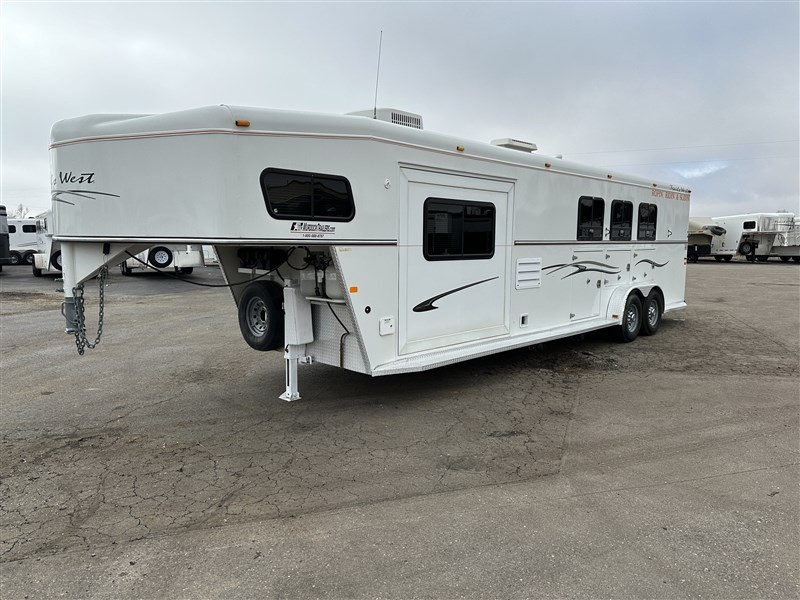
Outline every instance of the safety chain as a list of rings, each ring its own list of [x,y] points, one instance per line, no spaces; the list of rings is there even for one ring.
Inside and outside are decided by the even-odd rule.
[[[86,336],[84,302],[84,284],[82,283],[73,288],[74,305],[77,325],[75,336],[76,345],[79,355],[84,355],[85,348],[94,349],[99,343],[102,335],[104,320],[104,291],[106,280],[108,273],[108,268],[105,264],[99,272],[97,279],[99,283],[99,318],[97,331],[97,335],[94,342],[90,342]]]

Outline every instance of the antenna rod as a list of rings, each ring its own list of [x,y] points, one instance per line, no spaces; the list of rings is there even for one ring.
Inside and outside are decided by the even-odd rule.
[[[374,108],[373,115],[373,119],[377,119],[377,103],[378,87],[380,68],[380,64],[382,45],[382,29],[380,32],[379,49],[377,67],[376,81],[375,94]]]

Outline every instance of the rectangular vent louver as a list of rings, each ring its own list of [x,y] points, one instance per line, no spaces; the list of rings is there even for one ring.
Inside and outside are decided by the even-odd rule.
[[[378,108],[346,113],[349,115],[366,117],[399,125],[417,129],[423,129],[423,121],[421,115],[416,114],[396,109],[386,108]]]
[[[542,266],[542,262],[541,258],[526,258],[522,259],[518,259],[516,263],[516,283],[515,287],[517,290],[524,289],[537,288],[541,287]]]
[[[392,123],[406,126],[418,129],[422,129],[421,117],[414,115],[392,111],[391,116],[391,121]]]

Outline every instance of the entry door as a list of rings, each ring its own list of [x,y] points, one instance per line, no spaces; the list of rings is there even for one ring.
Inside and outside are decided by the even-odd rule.
[[[406,169],[403,173],[407,183],[407,203],[401,217],[400,313],[404,316],[399,333],[399,353],[404,354],[508,334],[507,258],[508,216],[510,208],[512,183]]]

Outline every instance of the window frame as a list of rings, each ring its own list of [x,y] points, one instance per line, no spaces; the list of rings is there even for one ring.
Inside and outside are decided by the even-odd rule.
[[[578,201],[576,237],[576,241],[593,242],[603,241],[604,237],[605,207],[605,202],[604,198],[583,195],[579,197]],[[598,203],[601,208],[599,212],[600,217],[599,236],[589,237],[580,234],[582,229],[593,228],[595,226],[582,227],[581,213],[582,203],[584,199],[588,199],[592,201],[592,209],[590,223],[596,222],[597,209]]]
[[[471,260],[489,260],[494,257],[496,249],[496,233],[497,207],[494,203],[490,202],[434,197],[427,197],[423,204],[422,216],[423,224],[423,235],[422,246],[424,258],[428,261]],[[428,239],[429,227],[428,229],[429,216],[432,204],[442,204],[452,206],[461,206],[462,224],[467,207],[491,207],[492,211],[491,218],[490,238],[491,252],[478,254],[463,254],[464,244],[464,229],[462,225],[461,242],[462,254],[433,254],[429,253]]]
[[[632,241],[633,223],[633,202],[615,199],[616,200],[612,200],[610,214],[609,241]],[[627,221],[622,221],[622,223],[627,223],[628,228],[627,233],[627,237],[614,237],[615,230],[615,226],[619,229],[619,222],[615,223],[614,219],[615,207],[616,204],[621,204],[630,210],[629,217],[631,218]]]
[[[748,221],[744,221],[743,224],[742,229],[748,231],[757,229],[757,224],[755,220],[752,220]],[[750,225],[752,226],[747,226]]]
[[[637,208],[637,241],[655,241],[657,237],[658,207],[655,203],[640,203]],[[650,208],[650,212],[649,214],[653,216],[652,221],[649,220],[643,223],[642,220],[641,209],[644,205]],[[649,226],[643,231],[650,231],[650,225],[652,225],[652,237],[642,236],[642,224]]]
[[[354,219],[356,212],[355,202],[351,184],[345,176],[313,172],[268,167],[261,172],[259,180],[266,208],[269,215],[276,220],[283,220],[317,222],[349,222]],[[282,175],[309,177],[312,194],[311,199],[311,215],[283,214],[276,213],[270,202],[266,177],[272,173]],[[348,216],[327,217],[316,215],[314,211],[315,200],[314,193],[314,177],[341,181],[345,184],[350,207],[350,212]]]
[[[9,227],[9,233],[17,234],[16,233],[16,226],[15,224],[11,224],[7,227]]]

